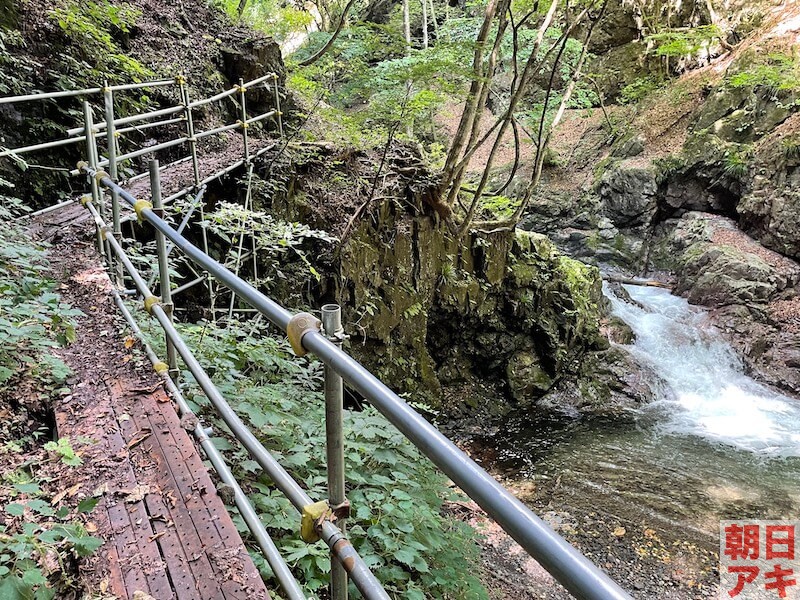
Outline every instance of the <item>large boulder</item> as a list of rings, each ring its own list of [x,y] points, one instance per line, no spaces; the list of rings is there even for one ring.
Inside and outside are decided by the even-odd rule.
[[[676,292],[686,295],[691,302],[709,307],[714,320],[748,366],[752,375],[793,393],[800,392],[800,298],[797,287],[800,282],[800,264],[764,247],[737,228],[735,221],[716,215],[691,212],[684,215],[671,229],[664,253],[677,276]]]
[[[628,227],[646,226],[650,224],[658,208],[657,194],[658,188],[654,174],[650,169],[634,168],[616,168],[605,172],[602,176],[598,190],[601,201],[601,212],[617,227]]]
[[[686,294],[692,303],[715,307],[734,304],[766,303],[776,298],[782,292],[790,290],[800,282],[800,267],[793,263],[765,249],[738,230],[732,220],[720,216],[690,211],[679,221],[672,235],[671,247],[677,261],[678,293]]]
[[[272,37],[254,37],[229,45],[223,46],[220,50],[222,62],[222,72],[232,85],[238,85],[240,79],[246,82],[251,81],[271,72],[277,74],[281,85],[285,80],[286,72],[279,44]],[[261,112],[269,110],[276,106],[275,89],[271,81],[247,91],[248,109]],[[282,97],[281,101],[285,109],[288,98]]]

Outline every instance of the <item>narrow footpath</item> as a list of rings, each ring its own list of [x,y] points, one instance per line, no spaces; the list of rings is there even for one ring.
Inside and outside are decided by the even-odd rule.
[[[59,353],[74,373],[68,384],[72,393],[58,401],[54,409],[58,437],[68,436],[84,462],[68,482],[83,494],[101,499],[92,514],[98,530],[92,534],[106,542],[82,567],[82,576],[93,591],[123,599],[266,599],[270,597],[203,463],[189,432],[185,430],[162,384],[129,332],[110,295],[111,285],[93,243],[93,225],[87,211],[77,203],[39,217],[31,226],[37,238],[51,242],[50,260],[53,273],[61,282],[61,296],[85,314],[76,320],[77,340]]]

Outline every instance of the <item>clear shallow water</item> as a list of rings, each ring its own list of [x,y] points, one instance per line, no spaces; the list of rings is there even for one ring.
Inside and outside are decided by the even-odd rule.
[[[593,423],[535,420],[522,416],[509,422],[500,434],[484,441],[492,464],[514,478],[534,481],[537,491],[554,506],[577,507],[621,518],[623,522],[670,526],[712,548],[718,543],[719,519],[770,518],[796,518],[800,511],[800,403],[747,378],[738,359],[701,310],[659,288],[627,287],[634,305],[611,296],[615,313],[630,325],[637,336],[631,350],[639,361],[651,367],[664,381],[662,397],[637,413],[633,423]]]

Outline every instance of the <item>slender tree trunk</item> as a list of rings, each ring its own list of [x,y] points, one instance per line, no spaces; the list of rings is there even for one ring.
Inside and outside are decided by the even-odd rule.
[[[409,54],[411,49],[411,41],[410,18],[410,13],[409,0],[403,0],[403,18],[404,34],[406,46],[406,54]]]
[[[439,36],[439,25],[437,20],[435,7],[434,4],[434,0],[430,0],[430,17],[433,23],[436,36],[438,42]]]
[[[409,0],[403,0],[403,15],[404,33],[406,46],[405,51],[407,56],[411,53],[412,45],[410,25],[410,9]],[[409,138],[413,137],[413,122],[408,121],[406,125],[406,133]],[[412,81],[408,80],[406,83],[406,94],[408,98],[412,90]]]
[[[237,8],[238,16],[241,18],[246,8],[246,7],[248,0],[240,0]]]
[[[561,102],[554,118],[548,128],[547,134],[543,137],[540,129],[539,140],[537,144],[537,152],[534,172],[521,201],[512,218],[514,223],[519,222],[533,195],[540,181],[544,158],[544,152],[549,142],[552,132],[562,118],[581,73],[588,52],[588,46],[597,23],[602,19],[608,0],[604,0],[597,17],[592,20],[586,35],[581,53],[571,78],[562,96]]]
[[[421,0],[422,8],[422,24],[423,46],[424,49],[427,49],[429,44],[428,39],[428,19],[427,0]]]
[[[484,70],[483,50],[489,35],[492,22],[498,9],[498,0],[489,0],[485,10],[483,23],[476,39],[472,69],[472,80],[460,121],[448,152],[443,170],[443,177],[441,186],[442,194],[446,194],[452,183],[455,175],[454,169],[460,158],[467,140],[467,134],[472,128],[483,82]],[[448,208],[451,203],[447,202]]]
[[[469,226],[489,177],[494,158],[510,122],[517,105],[521,99],[534,70],[534,65],[538,64],[537,55],[547,29],[550,25],[555,15],[559,0],[553,0],[543,22],[540,26],[534,46],[529,56],[517,87],[509,102],[509,107],[499,123],[499,129],[482,174],[477,190],[470,207],[461,224],[459,231],[463,234]],[[481,145],[482,141],[468,147],[464,157],[459,164],[453,166],[454,174],[451,178],[449,192],[447,198],[448,205],[452,206],[459,193],[460,187],[470,156]],[[476,132],[475,121],[476,117],[473,112],[472,130]],[[488,86],[491,81],[484,81],[484,85]]]

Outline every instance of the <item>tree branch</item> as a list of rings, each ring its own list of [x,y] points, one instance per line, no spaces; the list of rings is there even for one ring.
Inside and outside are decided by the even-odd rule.
[[[356,0],[349,0],[344,9],[337,27],[335,31],[321,49],[317,51],[314,55],[300,62],[298,66],[308,66],[312,64],[322,57],[332,46],[343,29],[346,22],[347,16],[351,8],[355,4]]]

